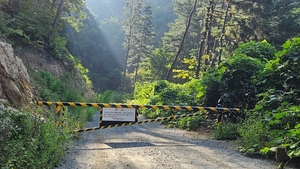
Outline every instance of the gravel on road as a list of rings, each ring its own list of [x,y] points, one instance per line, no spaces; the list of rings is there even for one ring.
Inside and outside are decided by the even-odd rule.
[[[273,169],[277,168],[278,163],[271,160],[252,158],[244,156],[237,151],[235,142],[221,141],[212,139],[205,133],[193,132],[172,128],[168,128],[164,125],[155,123],[148,123],[144,124],[93,131],[81,133],[81,138],[75,142],[73,147],[68,151],[66,156],[62,159],[61,164],[57,169],[166,169],[227,169]],[[99,114],[96,114],[94,120],[90,122],[88,127],[97,126],[99,121]]]

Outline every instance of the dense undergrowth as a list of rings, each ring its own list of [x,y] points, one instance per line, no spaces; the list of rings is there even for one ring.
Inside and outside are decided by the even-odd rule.
[[[70,147],[75,135],[69,134],[70,131],[82,128],[86,126],[87,121],[91,119],[96,110],[92,108],[69,107],[65,107],[64,126],[61,128],[61,121],[61,116],[55,114],[55,106],[51,107],[43,106],[44,107],[33,106],[20,110],[16,110],[3,105],[0,106],[0,152],[0,168],[52,168],[59,165],[60,158],[65,154],[65,150]],[[70,87],[68,83],[56,78],[48,72],[40,72],[38,73],[30,72],[31,76],[36,87],[42,98],[48,101],[79,101],[83,102],[87,100],[81,95],[80,90],[75,90]]]
[[[240,151],[248,155],[263,156],[274,158],[284,164],[288,163],[300,157],[300,109],[299,102],[300,94],[299,90],[300,78],[299,66],[300,62],[300,38],[296,37],[286,41],[278,51],[266,41],[258,42],[251,42],[240,45],[232,55],[222,62],[218,68],[213,68],[204,73],[202,78],[192,80],[183,84],[176,84],[165,81],[161,81],[150,83],[137,84],[135,90],[134,99],[143,104],[175,105],[210,106],[215,107],[219,102],[224,107],[237,107],[243,110],[242,116],[236,116],[226,119],[221,127],[214,126],[216,130],[215,135],[215,139],[238,139],[240,146]],[[206,122],[207,116],[201,117],[193,117],[170,122],[169,125],[190,130],[196,130]],[[188,112],[180,112],[156,110],[156,111],[143,110],[142,112],[146,117],[151,118],[170,116],[174,114],[180,114]]]

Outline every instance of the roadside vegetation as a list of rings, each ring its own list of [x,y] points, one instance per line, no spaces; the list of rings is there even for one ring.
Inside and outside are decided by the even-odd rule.
[[[238,140],[241,153],[253,156],[274,158],[282,163],[280,167],[300,159],[300,68],[300,2],[295,0],[257,1],[248,0],[240,1],[204,1],[190,0],[172,1],[130,0],[120,5],[120,0],[100,1],[105,3],[117,4],[122,11],[118,15],[123,17],[110,17],[102,19],[99,24],[95,17],[85,6],[84,0],[38,0],[0,0],[0,38],[11,44],[16,52],[22,53],[22,50],[45,52],[58,62],[64,63],[67,71],[63,77],[56,77],[48,71],[38,71],[28,68],[32,83],[39,98],[46,101],[62,101],[149,104],[157,105],[207,106],[214,107],[219,104],[223,107],[242,109],[239,116],[231,115],[224,120],[221,126],[217,126],[215,122],[216,117],[209,114],[198,117],[189,117],[166,123],[170,127],[175,127],[196,131],[203,126],[215,129],[214,139]],[[65,127],[57,127],[53,107],[30,106],[23,108],[12,109],[7,105],[0,104],[0,168],[52,168],[59,165],[59,160],[77,135],[65,134],[72,130],[83,128],[95,112],[94,108],[82,108],[74,107],[65,109]],[[141,110],[141,114],[148,118],[165,117],[188,112],[182,111]],[[95,91],[94,96],[84,96],[87,88]],[[103,34],[108,34],[107,39]]]
[[[193,79],[188,82],[181,84],[177,84],[166,81],[158,81],[153,83],[141,84],[136,85],[134,96],[136,100],[143,104],[172,105],[190,105],[195,106],[204,105],[214,107],[219,103],[224,107],[237,108],[241,108],[242,111],[240,116],[229,117],[225,119],[221,127],[215,126],[215,139],[238,140],[240,144],[240,152],[253,156],[264,156],[274,158],[278,161],[285,163],[299,159],[300,155],[300,126],[299,85],[300,79],[298,66],[300,63],[300,38],[296,37],[286,41],[278,51],[266,41],[256,42],[250,42],[242,44],[236,49],[234,54],[220,64],[220,67],[208,70],[200,79]],[[171,122],[172,126],[190,130],[197,130],[199,127],[207,125],[207,117],[192,117]],[[142,113],[147,117],[152,118],[170,116],[175,113],[171,111],[150,111],[146,110]],[[175,112],[180,114],[185,112]]]

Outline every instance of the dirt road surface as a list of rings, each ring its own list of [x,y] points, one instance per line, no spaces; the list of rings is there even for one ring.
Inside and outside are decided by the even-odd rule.
[[[73,148],[68,151],[68,155],[62,159],[61,166],[56,169],[273,169],[277,168],[278,163],[271,160],[266,160],[247,157],[238,152],[234,142],[230,142],[215,140],[211,139],[209,135],[204,132],[202,133],[191,132],[172,128],[168,128],[164,125],[153,123],[147,123],[145,124],[137,125],[99,130],[82,133],[82,138],[76,141]],[[96,115],[93,122],[89,123],[89,127],[93,126],[97,126],[99,116]]]

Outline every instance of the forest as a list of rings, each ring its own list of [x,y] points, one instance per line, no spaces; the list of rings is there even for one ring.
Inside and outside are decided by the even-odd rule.
[[[47,72],[30,73],[36,84],[40,85],[39,92],[43,100],[74,101],[83,102],[88,100],[111,103],[126,103],[160,105],[205,106],[216,107],[219,103],[224,107],[240,108],[243,115],[225,120],[221,127],[215,127],[215,139],[230,140],[237,140],[241,154],[259,157],[268,157],[281,162],[280,167],[300,159],[300,72],[298,68],[300,61],[300,1],[296,0],[155,0],[85,0],[16,0],[0,0],[0,35],[13,45],[15,50],[24,49],[46,50],[59,61],[72,60],[74,67],[80,71],[87,84],[95,90],[95,98],[83,98],[78,91],[69,89],[68,82],[57,78]],[[22,160],[14,157],[18,149],[8,150],[13,144],[4,148],[4,142],[0,144],[0,148],[7,153],[5,157],[0,155],[0,167],[15,168],[26,164],[30,168],[42,168],[46,165],[55,166],[63,152],[55,150],[58,146],[64,147],[63,142],[73,137],[58,135],[51,133],[61,144],[55,145],[47,140],[47,145],[43,145],[46,153],[56,152],[54,161],[50,163],[47,157],[43,155],[43,162],[37,163],[29,159],[38,156],[33,153],[22,156]],[[167,123],[168,127],[177,127],[194,131],[206,125],[204,117],[191,117]],[[148,118],[170,116],[173,112],[163,111],[142,111],[143,115]],[[5,142],[18,142],[19,136],[16,129]],[[40,132],[49,132],[56,129],[44,124]],[[23,117],[7,114],[16,122],[20,122]],[[88,120],[93,114],[88,109],[84,119]],[[67,118],[74,119],[82,119],[78,113]],[[84,126],[84,122],[79,124],[75,122],[69,127]],[[21,137],[27,138],[25,129]],[[41,145],[37,144],[33,149],[39,149]],[[33,126],[24,125],[29,130]],[[57,92],[59,88],[66,89]],[[44,135],[45,140],[50,136]],[[32,141],[34,146],[36,141]]]

